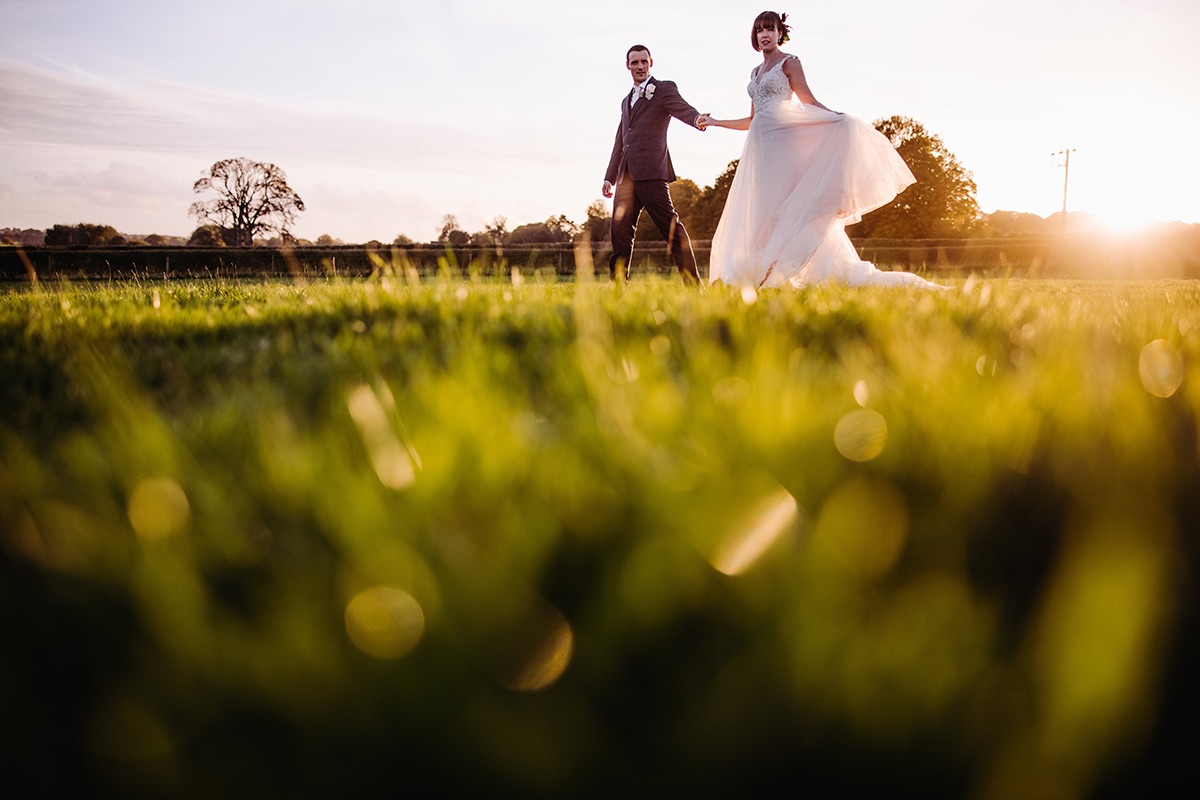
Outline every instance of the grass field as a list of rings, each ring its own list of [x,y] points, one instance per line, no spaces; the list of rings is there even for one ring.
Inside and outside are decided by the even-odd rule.
[[[1150,797],[1194,783],[1200,509],[1200,284],[1189,282],[956,281],[944,294],[828,287],[788,293],[689,292],[673,281],[627,285],[378,278],[369,281],[147,283],[13,287],[0,294],[0,683],[4,705],[0,727],[9,781],[122,796],[221,797],[393,795],[419,787],[492,796],[604,796],[671,791],[727,796],[783,784],[817,796],[912,791],[927,797]]]

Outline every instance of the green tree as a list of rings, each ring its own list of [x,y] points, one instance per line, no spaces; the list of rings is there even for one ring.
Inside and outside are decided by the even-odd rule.
[[[46,231],[44,243],[48,246],[103,246],[122,245],[126,243],[126,239],[111,226],[82,223],[75,225],[55,225]]]
[[[493,246],[501,249],[507,243],[511,234],[507,226],[507,219],[502,216],[498,216],[482,230],[472,235],[471,240],[472,244],[483,246]]]
[[[552,217],[547,220],[545,224],[557,233],[558,241],[571,242],[580,233],[581,227],[565,216],[560,214],[556,217]]]
[[[285,240],[291,237],[289,229],[298,213],[305,209],[302,199],[287,183],[285,172],[274,164],[252,161],[244,157],[217,161],[193,186],[194,193],[214,191],[216,198],[193,203],[188,212],[202,223],[211,223],[232,232],[232,245],[250,247],[256,235],[273,231],[278,232]]]
[[[588,206],[586,213],[586,219],[581,230],[585,240],[595,245],[609,240],[611,236],[611,214],[608,209],[607,203],[603,200],[597,199]]]
[[[5,244],[29,246],[39,246],[45,244],[46,231],[38,229],[27,228],[27,229],[5,228],[0,231],[0,243]]]
[[[704,187],[690,211],[690,217],[684,221],[692,239],[703,241],[711,240],[714,235],[726,202],[739,161],[735,159],[729,163],[725,169],[715,180],[713,185]]]
[[[931,133],[920,123],[908,117],[894,116],[874,122],[876,129],[888,138],[909,167],[918,182],[904,191],[891,203],[869,214],[858,224],[849,229],[850,235],[858,237],[919,239],[968,234],[978,229],[981,215],[976,198],[976,186],[971,172],[965,169],[937,135]]]
[[[514,229],[509,237],[508,244],[513,245],[558,244],[567,244],[573,241],[574,237],[581,231],[580,227],[563,215],[548,219],[544,222],[521,225]]]
[[[201,247],[227,247],[232,237],[232,233],[218,225],[209,224],[197,227],[191,235],[188,241],[188,246]]]
[[[669,191],[673,205],[690,237],[694,239],[698,238],[693,230],[695,208],[704,191],[692,180],[685,178],[680,178],[669,185]],[[665,239],[654,224],[647,211],[643,211],[639,217],[636,236],[636,242],[663,242]]]
[[[692,180],[685,178],[681,178],[670,185],[669,189],[673,205],[686,227],[693,221],[694,210],[697,203],[703,194],[703,190]]]
[[[997,211],[984,216],[983,221],[986,226],[988,235],[999,237],[1014,237],[1042,235],[1051,232],[1054,226],[1046,219],[1035,214],[1011,211]]]

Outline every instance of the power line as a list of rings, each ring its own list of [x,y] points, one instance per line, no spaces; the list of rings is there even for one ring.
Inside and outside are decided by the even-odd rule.
[[[1061,224],[1065,230],[1067,215],[1067,198],[1069,175],[1070,154],[1075,151],[1074,147],[1053,153],[1052,156],[1065,156],[1064,169],[1063,197],[1062,204],[1062,215]]]

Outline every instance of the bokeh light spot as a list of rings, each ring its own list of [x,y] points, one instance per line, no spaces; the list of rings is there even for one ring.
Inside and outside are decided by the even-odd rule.
[[[564,673],[572,658],[574,642],[573,632],[568,622],[559,614],[555,613],[553,622],[548,626],[544,634],[529,651],[527,657],[508,683],[508,688],[516,691],[531,692],[538,691],[556,682]]]
[[[722,541],[720,548],[712,560],[713,566],[722,573],[733,576],[740,574],[757,562],[768,549],[786,532],[790,529],[797,517],[798,505],[794,497],[784,489],[765,499],[749,518]]]
[[[975,366],[976,371],[980,376],[987,377],[995,377],[997,366],[997,360],[988,357],[985,353],[985,355],[980,355],[976,361]]]
[[[816,520],[812,539],[815,554],[823,562],[843,572],[869,579],[881,577],[891,570],[903,549],[908,536],[908,513],[906,501],[899,491],[889,483],[878,481],[854,480],[840,487],[826,502]]]
[[[425,616],[420,604],[407,592],[391,587],[376,587],[359,593],[346,605],[345,618],[347,633],[354,644],[365,653],[376,658],[389,660],[403,658],[421,641],[425,628]]]
[[[869,389],[865,380],[860,380],[856,381],[853,387],[853,397],[858,405],[865,408],[869,403],[870,396]]]
[[[130,496],[127,507],[127,515],[136,534],[145,540],[158,540],[178,534],[186,527],[190,516],[190,507],[186,494],[176,482],[168,478],[145,478],[137,484]]]
[[[1159,339],[1149,343],[1142,349],[1139,360],[1139,372],[1143,385],[1147,392],[1155,396],[1164,398],[1172,396],[1182,383],[1184,374],[1184,365],[1183,358],[1175,347],[1165,340]]]
[[[860,462],[868,461],[875,458],[883,451],[888,435],[887,425],[882,415],[875,411],[867,409],[858,409],[845,414],[835,426],[834,437],[835,446],[842,455],[851,461]]]
[[[550,686],[561,678],[572,660],[575,642],[573,629],[561,611],[536,594],[511,584],[507,595],[493,598],[486,610],[481,609],[482,615],[490,619],[478,642],[481,659],[480,665],[499,686],[514,692],[536,692]]]

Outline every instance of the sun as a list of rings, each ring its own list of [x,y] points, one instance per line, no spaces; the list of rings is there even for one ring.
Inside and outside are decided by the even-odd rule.
[[[1172,221],[1195,222],[1198,207],[1194,197],[1195,181],[1188,177],[1193,168],[1186,158],[1173,159],[1171,170],[1148,171],[1142,159],[1112,148],[1102,152],[1071,160],[1069,192],[1065,198],[1070,212],[1086,212],[1096,229],[1119,234],[1137,234]]]
[[[1146,232],[1156,220],[1149,214],[1131,209],[1126,210],[1100,210],[1094,214],[1095,223],[1098,228],[1109,233],[1125,235],[1132,235]]]
[[[1069,198],[1068,212],[1074,216],[1073,227],[1107,233],[1128,235],[1141,233],[1162,220],[1163,209],[1148,201],[1145,189],[1133,181],[1121,181],[1101,182],[1089,176],[1076,182],[1072,176],[1071,194]]]

